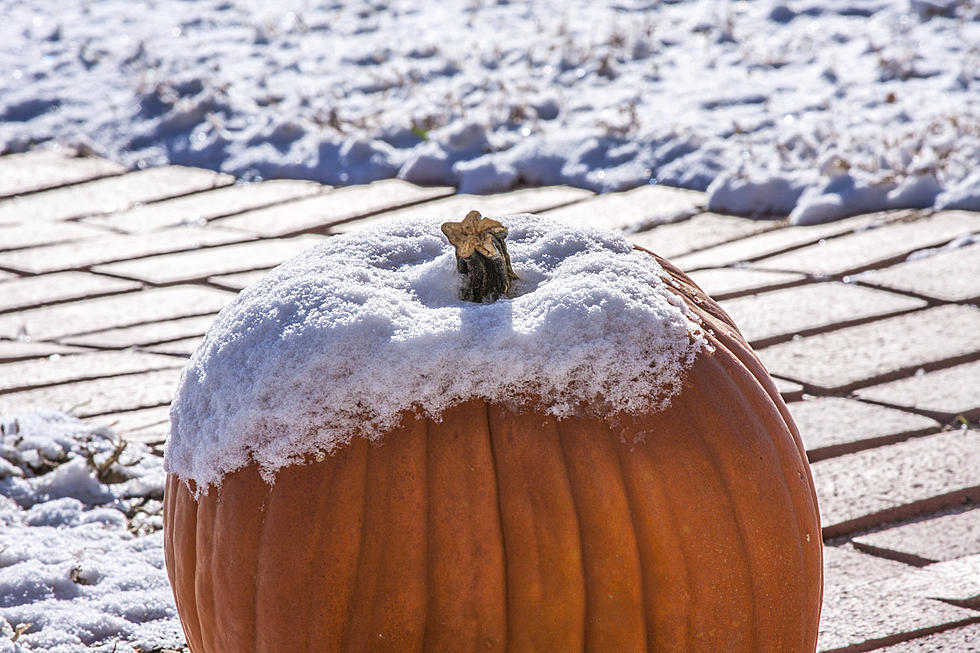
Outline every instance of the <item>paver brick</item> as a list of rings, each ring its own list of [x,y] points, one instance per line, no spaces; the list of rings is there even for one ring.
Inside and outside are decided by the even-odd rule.
[[[976,470],[980,469],[980,431],[952,431],[910,439],[903,442],[816,462],[811,465],[819,502],[825,538],[866,529],[958,504],[969,498],[980,501],[980,477]]]
[[[673,262],[684,270],[691,270],[714,267],[722,267],[765,257],[861,229],[873,225],[884,224],[901,219],[909,215],[907,211],[900,212],[886,212],[862,215],[817,225],[799,226],[790,226],[741,239],[677,257]]]
[[[958,508],[951,512],[859,536],[853,539],[853,544],[860,550],[916,565],[922,565],[980,554],[980,508],[973,505],[971,509]]]
[[[132,326],[111,329],[62,338],[61,342],[66,344],[107,349],[123,349],[133,347],[144,347],[191,337],[200,337],[205,333],[215,318],[214,313],[206,315],[171,319],[163,321],[139,324]]]
[[[980,241],[971,245],[947,250],[939,250],[932,254],[890,267],[866,272],[857,276],[857,280],[879,287],[902,290],[948,302],[980,302]]]
[[[904,641],[900,643],[876,649],[877,653],[935,653],[941,651],[948,653],[975,653],[978,649],[978,642],[980,642],[980,623],[971,623],[966,625],[944,630],[931,634]]]
[[[399,207],[408,206],[451,195],[454,190],[450,187],[423,187],[398,179],[384,179],[370,184],[340,188],[304,200],[253,211],[215,221],[219,225],[266,237],[282,236],[307,231],[322,230],[331,225]]]
[[[23,277],[0,282],[0,313],[58,302],[136,290],[141,287],[140,283],[82,272],[65,272],[31,277]]]
[[[335,225],[330,228],[330,233],[345,233],[380,224],[394,219],[411,218],[436,218],[444,220],[460,220],[471,210],[477,210],[486,216],[499,216],[520,213],[540,213],[552,208],[572,203],[593,196],[591,191],[565,186],[552,186],[543,188],[523,189],[498,194],[486,195],[459,194],[399,209],[388,211],[366,218],[353,220]]]
[[[329,188],[311,181],[297,180],[271,180],[232,185],[139,206],[112,214],[85,218],[84,222],[103,226],[127,233],[144,233],[170,227],[192,225],[202,226],[208,221],[237,214],[242,212],[286,203],[323,192]]]
[[[972,306],[944,305],[829,332],[800,338],[759,349],[757,353],[770,372],[801,382],[807,387],[825,392],[837,392],[888,381],[913,372],[920,367],[927,369],[954,364],[975,355],[978,350],[977,334],[980,330],[980,309]]]
[[[627,239],[636,244],[669,259],[691,252],[741,238],[775,229],[785,223],[706,213],[701,213],[684,220],[654,226],[648,230],[629,234]]]
[[[0,224],[27,223],[39,221],[62,220],[123,210],[139,204],[181,195],[232,183],[234,179],[230,176],[207,170],[177,166],[164,166],[54,189],[8,199],[0,200]]]
[[[844,398],[832,397],[818,397],[788,404],[789,409],[801,433],[809,459],[812,462],[864,449],[891,443],[913,436],[939,430],[940,424],[934,420],[924,416]]]
[[[796,401],[802,399],[804,392],[803,386],[795,382],[777,377],[772,377],[778,391],[784,401]]]
[[[58,356],[8,363],[0,365],[0,393],[77,381],[159,369],[181,367],[181,362],[173,357],[141,352],[92,352]]]
[[[28,310],[16,313],[0,315],[0,338],[29,337],[34,340],[45,340],[144,323],[161,321],[176,318],[215,313],[234,298],[235,294],[215,289],[196,286],[177,286],[168,288],[152,289],[94,299],[87,299]]]
[[[721,306],[733,319],[747,340],[755,346],[762,346],[798,334],[809,334],[848,324],[925,307],[927,303],[921,299],[839,282],[823,282],[721,301]]]
[[[544,212],[548,217],[573,225],[599,227],[609,229],[629,229],[639,231],[661,223],[673,221],[703,211],[706,204],[706,195],[701,192],[657,185],[648,185],[625,191],[599,195],[579,202]]]
[[[148,443],[160,443],[167,439],[170,430],[169,419],[170,405],[106,414],[87,418],[84,420],[95,426],[107,427],[124,440]]]
[[[80,347],[67,346],[58,343],[0,339],[0,363],[39,358],[48,356],[59,355],[89,351]]]
[[[161,255],[95,266],[92,271],[135,279],[153,284],[170,284],[200,280],[216,275],[272,267],[324,240],[327,236],[306,235],[279,239],[266,239],[250,242],[213,247],[192,251]]]
[[[59,410],[81,418],[165,405],[172,400],[180,375],[174,368],[63,384],[4,394],[0,394],[0,413],[15,414],[38,410]]]
[[[932,564],[924,567],[910,569],[901,574],[880,580],[877,584],[888,593],[903,593],[926,596],[972,607],[980,608],[980,553]],[[978,620],[980,620],[980,613],[976,613]]]
[[[193,337],[189,338],[161,343],[147,347],[146,350],[151,352],[176,356],[190,357],[196,350],[203,340],[203,337]]]
[[[913,251],[942,244],[960,236],[980,231],[980,214],[961,211],[945,211],[913,221],[893,223],[831,239],[812,245],[754,262],[751,266],[761,269],[796,271],[816,275],[839,275],[852,273],[900,261]]]
[[[5,251],[30,247],[34,247],[103,236],[110,233],[103,229],[75,222],[50,222],[15,225],[0,225],[0,251]]]
[[[44,274],[57,271],[88,268],[98,264],[150,256],[165,253],[197,249],[203,247],[251,240],[253,236],[235,231],[209,227],[184,226],[171,228],[152,233],[128,235],[110,235],[84,240],[0,253],[0,266],[30,274]]]
[[[824,652],[865,651],[937,630],[967,624],[980,619],[980,613],[929,597],[924,587],[897,580],[920,571],[897,562],[882,560],[839,547],[825,547],[825,589],[818,650]]]
[[[906,408],[934,416],[944,421],[948,421],[958,416],[974,421],[980,420],[980,360],[926,373],[918,374],[884,384],[856,390],[855,394],[859,397]]]
[[[213,276],[207,279],[208,283],[228,290],[239,291],[257,282],[269,273],[270,269],[261,269],[247,272]]]
[[[0,197],[22,194],[69,184],[76,183],[125,172],[124,167],[108,160],[96,157],[81,157],[53,150],[38,150],[29,152],[0,156]]]
[[[806,279],[805,275],[794,273],[764,271],[732,267],[734,268],[709,268],[692,272],[688,275],[711,297],[717,300],[726,299],[769,290],[773,290],[800,284]]]

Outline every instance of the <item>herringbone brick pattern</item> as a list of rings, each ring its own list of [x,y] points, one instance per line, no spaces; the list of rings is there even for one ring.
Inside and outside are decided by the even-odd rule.
[[[321,239],[402,215],[425,214],[457,220],[470,208],[491,214],[530,211],[574,222],[626,230],[637,243],[673,259],[730,312],[775,378],[800,427],[811,461],[820,499],[826,551],[826,594],[820,644],[821,651],[980,651],[980,377],[980,213],[891,211],[810,227],[792,227],[779,220],[757,221],[706,212],[703,194],[658,186],[602,196],[572,188],[525,189],[493,196],[461,196],[446,188],[423,188],[395,180],[337,190],[305,182],[273,181],[235,187],[226,175],[174,166],[129,173],[105,161],[38,152],[0,157],[0,414],[57,408],[114,428],[126,438],[162,443],[168,431],[168,406],[181,367],[219,309],[269,268]]]

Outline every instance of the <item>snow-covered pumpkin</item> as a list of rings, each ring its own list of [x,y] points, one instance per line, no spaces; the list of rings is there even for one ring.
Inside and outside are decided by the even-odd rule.
[[[472,214],[441,232],[437,221],[404,221],[328,240],[281,266],[223,311],[184,371],[173,407],[165,511],[166,562],[182,623],[192,652],[389,650],[636,651],[815,651],[822,590],[820,525],[814,489],[800,437],[769,376],[725,313],[675,266],[609,232],[570,227],[525,214],[492,220]]]

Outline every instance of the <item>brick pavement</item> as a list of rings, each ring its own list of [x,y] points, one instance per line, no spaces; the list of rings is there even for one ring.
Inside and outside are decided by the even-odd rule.
[[[421,188],[395,179],[341,190],[298,181],[272,181],[236,187],[228,176],[174,166],[128,173],[110,162],[42,151],[0,157],[0,414],[55,407],[113,428],[126,437],[160,444],[167,435],[169,402],[180,368],[219,309],[278,262],[318,240],[398,216],[424,214],[458,218],[471,207],[488,213],[532,211],[575,222],[626,229],[638,243],[672,258],[730,312],[773,375],[799,426],[811,461],[821,506],[826,552],[826,593],[820,651],[980,651],[980,386],[980,213],[892,211],[803,228],[708,213],[702,193],[655,187],[602,196],[564,187],[520,190],[491,196],[460,196],[445,188]]]

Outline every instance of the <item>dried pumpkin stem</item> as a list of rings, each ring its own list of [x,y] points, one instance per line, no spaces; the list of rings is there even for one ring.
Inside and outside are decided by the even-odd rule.
[[[509,229],[497,221],[483,216],[476,210],[469,212],[461,222],[447,222],[442,225],[442,230],[456,250],[457,270],[466,277],[460,292],[460,299],[477,303],[496,301],[501,295],[507,295],[510,291],[512,281],[518,278],[512,267],[505,241]]]

